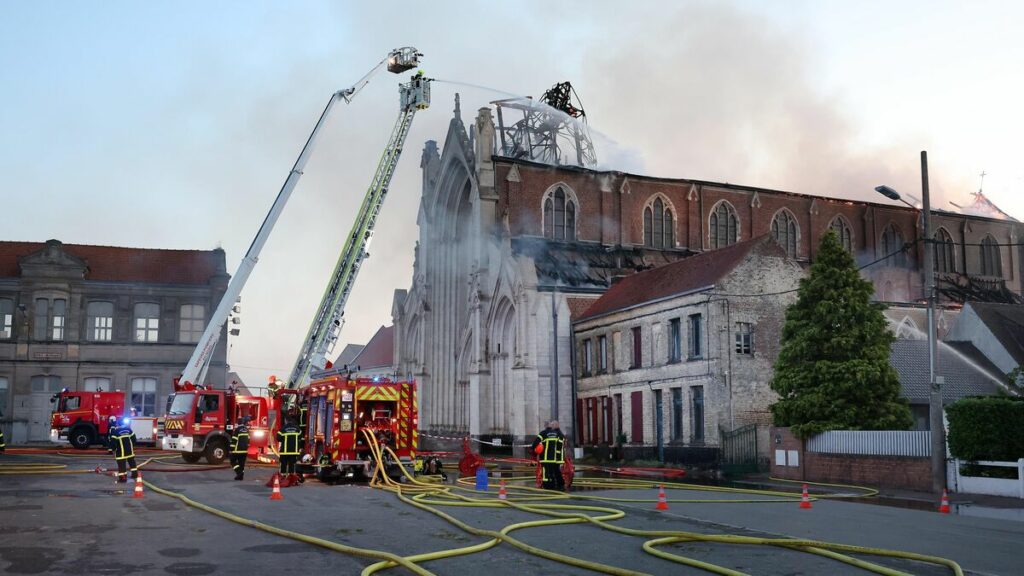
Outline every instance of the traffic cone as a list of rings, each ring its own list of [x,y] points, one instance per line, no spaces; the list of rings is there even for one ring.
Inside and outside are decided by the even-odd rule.
[[[506,500],[507,498],[507,493],[505,485],[505,481],[502,479],[500,483],[500,487],[498,497],[501,500]]]
[[[658,501],[656,506],[656,510],[668,510],[668,506],[664,489],[663,485],[659,485],[659,490]]]
[[[270,497],[271,500],[282,500],[283,498],[280,489],[280,477],[278,473],[275,473],[273,477],[273,488],[272,493]]]
[[[143,486],[142,480],[141,473],[139,473],[136,478],[133,496],[136,499],[144,497]]]
[[[803,488],[801,501],[800,506],[801,509],[812,509],[812,504],[808,494],[808,489],[807,484],[803,484]]]
[[[950,507],[947,490],[944,488],[939,509],[939,512],[945,514],[950,514]]]

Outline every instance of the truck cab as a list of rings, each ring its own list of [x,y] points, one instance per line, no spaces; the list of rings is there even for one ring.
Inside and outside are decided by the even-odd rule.
[[[272,438],[272,432],[276,432],[268,398],[233,394],[222,390],[202,389],[175,392],[169,402],[168,411],[164,418],[162,444],[162,449],[180,452],[184,461],[193,463],[204,457],[211,464],[219,464],[227,458],[232,430],[242,417],[250,417],[250,455],[256,455],[266,451]]]
[[[140,443],[155,442],[156,418],[137,417],[125,408],[125,393],[118,391],[71,391],[66,388],[50,398],[55,407],[51,417],[50,441],[56,443],[70,442],[75,449],[86,449],[93,445],[105,445],[108,432],[108,419],[112,416],[119,420],[123,417],[130,416],[132,429]]]

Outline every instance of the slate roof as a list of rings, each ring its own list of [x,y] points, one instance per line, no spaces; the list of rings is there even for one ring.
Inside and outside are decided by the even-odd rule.
[[[86,261],[88,268],[85,274],[85,280],[125,282],[142,282],[164,284],[208,284],[212,276],[224,273],[224,254],[222,250],[201,251],[197,250],[172,250],[69,244],[60,244],[61,251]],[[39,242],[12,242],[0,241],[0,278],[20,277],[19,257],[23,258],[46,248],[47,244]]]
[[[558,285],[560,290],[571,292],[586,292],[598,294],[606,290],[614,277],[668,264],[695,254],[687,250],[651,250],[635,247],[608,247],[595,243],[578,243],[558,242],[542,238],[530,237],[516,237],[511,240],[512,254],[530,257],[534,265],[540,286]]]
[[[334,363],[334,365],[339,367],[351,364],[353,364],[356,357],[362,352],[366,345],[356,344],[347,344],[339,355]]]
[[[353,360],[350,364],[354,364],[362,370],[385,367],[390,367],[394,365],[394,326],[381,326],[364,348]]]
[[[956,352],[965,353],[968,358],[979,354],[969,342],[958,342],[955,348],[940,344],[936,361],[936,375],[946,377],[942,387],[944,403],[950,403],[968,396],[999,394],[1000,387],[989,377]],[[910,400],[911,404],[928,404],[930,390],[929,387],[928,344],[927,340],[914,340],[902,339],[892,343],[890,362],[899,374],[902,395]],[[997,371],[992,377],[999,376]]]
[[[623,278],[614,284],[581,316],[580,321],[645,303],[713,286],[720,279],[742,262],[753,249],[772,239],[768,234],[723,248],[705,252],[662,266]],[[772,241],[771,245],[784,255],[780,247]]]
[[[1019,365],[1024,365],[1024,305],[974,302],[969,302],[968,304],[999,342]]]

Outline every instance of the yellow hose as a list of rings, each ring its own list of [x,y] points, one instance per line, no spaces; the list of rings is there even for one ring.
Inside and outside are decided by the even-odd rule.
[[[584,523],[619,534],[648,538],[641,546],[644,551],[661,559],[726,576],[747,576],[743,572],[661,550],[660,546],[687,543],[772,546],[817,555],[886,576],[908,576],[905,572],[849,556],[853,554],[888,557],[945,566],[956,576],[963,576],[962,568],[952,560],[927,555],[803,539],[754,537],[723,534],[707,534],[670,530],[643,530],[624,527],[611,523],[626,516],[622,510],[578,503],[584,501],[634,503],[653,503],[654,499],[624,498],[555,492],[513,482],[534,483],[534,476],[510,476],[506,500],[496,499],[490,491],[484,496],[468,487],[473,479],[461,477],[451,486],[415,477],[404,467],[391,449],[379,445],[374,435],[364,432],[375,466],[369,485],[394,493],[399,500],[443,519],[466,533],[485,538],[484,542],[463,547],[405,556],[382,551],[349,546],[275,527],[220,510],[144,481],[152,491],[181,500],[188,505],[242,525],[346,554],[380,560],[364,569],[362,575],[367,576],[388,568],[400,566],[420,575],[432,574],[418,564],[485,551],[503,542],[537,557],[605,574],[637,576],[640,572],[562,554],[527,544],[510,535],[514,531],[543,526]],[[800,494],[785,491],[744,489],[620,478],[610,479],[577,479],[577,486],[599,489],[651,489],[661,485],[668,491],[699,491],[734,495],[753,495],[757,498],[672,499],[668,502],[713,503],[774,503],[799,501]],[[498,531],[476,528],[440,510],[439,506],[509,508],[549,518],[511,524]],[[0,465],[0,474],[43,474],[86,473],[94,470],[66,470],[63,464],[25,462]],[[874,496],[878,491],[849,485],[816,483],[820,486],[855,490],[850,494],[817,494],[812,499],[835,499]],[[396,482],[386,474],[385,450],[397,466],[406,483]],[[174,456],[153,456],[140,464],[140,468],[155,460],[164,460]],[[774,481],[793,482],[773,477]]]

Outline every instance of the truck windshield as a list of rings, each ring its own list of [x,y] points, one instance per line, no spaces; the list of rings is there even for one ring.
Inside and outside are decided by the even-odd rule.
[[[191,411],[194,401],[194,393],[178,393],[174,395],[167,414],[170,416],[177,415],[183,415],[187,414]]]
[[[81,398],[76,396],[69,396],[63,398],[60,404],[60,411],[64,412],[79,409],[80,403]]]

